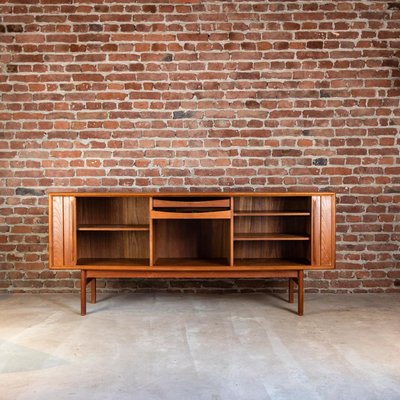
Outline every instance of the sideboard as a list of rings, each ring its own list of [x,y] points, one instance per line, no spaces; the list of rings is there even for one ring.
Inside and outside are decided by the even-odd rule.
[[[335,267],[335,195],[331,193],[294,192],[288,193],[263,192],[167,193],[68,192],[64,193],[49,193],[49,269],[75,269],[81,271],[81,314],[86,315],[86,288],[89,283],[91,287],[91,302],[96,303],[96,278],[193,278],[197,279],[228,278],[288,278],[288,301],[293,303],[296,284],[298,295],[298,314],[303,316],[304,302],[304,270],[330,269]]]

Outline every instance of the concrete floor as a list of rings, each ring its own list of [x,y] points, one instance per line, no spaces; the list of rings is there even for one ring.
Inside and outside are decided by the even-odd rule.
[[[187,400],[239,400],[290,399],[297,400],[400,399],[400,295],[307,295],[305,299],[305,316],[299,318],[295,313],[296,305],[291,305],[272,295],[219,295],[159,294],[134,294],[100,295],[98,305],[88,305],[87,317],[79,316],[79,295],[0,295],[0,400],[82,399]]]

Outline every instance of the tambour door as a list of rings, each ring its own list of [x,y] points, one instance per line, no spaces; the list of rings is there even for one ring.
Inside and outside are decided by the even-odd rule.
[[[76,269],[76,200],[74,196],[50,195],[49,198],[49,268],[54,269]]]
[[[336,234],[335,223],[335,195],[316,195],[312,197],[312,266],[315,268],[327,269],[331,268],[335,268],[335,258],[336,246],[335,238]]]

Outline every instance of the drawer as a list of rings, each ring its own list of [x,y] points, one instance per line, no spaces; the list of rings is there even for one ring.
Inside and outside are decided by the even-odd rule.
[[[165,199],[153,198],[153,207],[156,208],[230,208],[230,199],[228,198],[217,199],[197,198],[196,199],[190,198],[181,198]]]
[[[230,219],[232,214],[231,210],[215,211],[189,211],[187,212],[165,211],[151,210],[151,218],[154,219]]]

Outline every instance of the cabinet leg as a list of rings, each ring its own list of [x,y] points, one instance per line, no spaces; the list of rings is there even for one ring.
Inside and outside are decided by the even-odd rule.
[[[303,270],[299,270],[298,273],[298,315],[301,316],[303,315],[304,309],[304,274]]]
[[[86,288],[87,278],[87,274],[86,270],[81,270],[81,314],[83,316],[87,315],[86,314]]]
[[[92,278],[91,281],[91,303],[94,304],[96,303],[96,278]]]
[[[289,303],[294,303],[294,282],[292,278],[289,278]]]

